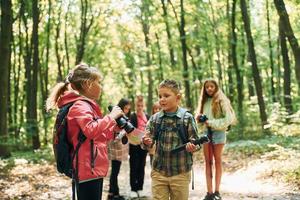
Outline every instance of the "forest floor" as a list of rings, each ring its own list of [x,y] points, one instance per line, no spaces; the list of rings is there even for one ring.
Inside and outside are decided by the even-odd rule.
[[[300,187],[299,182],[287,181],[286,175],[295,169],[299,169],[300,161],[300,154],[299,150],[275,148],[274,150],[258,155],[243,155],[234,151],[226,150],[223,159],[223,165],[224,171],[221,186],[221,193],[224,200],[239,200],[237,199],[250,200],[258,199],[267,200],[300,200]],[[67,178],[57,173],[53,163],[46,161],[41,161],[37,163],[29,162],[24,158],[15,158],[12,167],[6,167],[10,164],[5,160],[0,160],[0,200],[18,199],[27,200],[44,200],[48,199],[55,200],[60,200],[71,199],[71,181]],[[197,152],[195,156],[194,172],[195,190],[190,186],[190,200],[198,200],[202,199],[206,192],[204,172],[203,165],[202,152]],[[128,161],[124,161],[121,167],[119,178],[120,193],[126,197],[126,199],[130,199],[129,170]],[[140,199],[147,200],[151,200],[151,181],[150,174],[151,168],[148,158],[146,166],[146,171],[144,187],[144,193],[148,196]],[[106,199],[108,188],[108,177],[104,178],[103,200]]]

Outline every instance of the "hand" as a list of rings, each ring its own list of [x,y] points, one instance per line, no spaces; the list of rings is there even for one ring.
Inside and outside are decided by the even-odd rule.
[[[195,152],[197,150],[197,146],[190,142],[186,144],[186,151],[191,152]]]
[[[144,137],[142,138],[142,142],[147,146],[153,145],[152,144],[153,142],[149,134],[146,133]]]
[[[112,110],[109,114],[110,117],[114,119],[117,119],[123,115],[124,115],[123,111],[122,110],[119,106],[114,106]]]

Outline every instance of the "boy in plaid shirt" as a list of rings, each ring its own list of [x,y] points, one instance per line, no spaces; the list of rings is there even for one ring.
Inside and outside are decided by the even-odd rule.
[[[196,139],[198,138],[196,124],[192,114],[187,112],[184,108],[179,107],[181,97],[179,84],[174,80],[168,80],[168,79],[161,82],[158,88],[159,98],[159,102],[162,110],[151,117],[146,126],[146,133],[141,144],[145,148],[150,148],[155,142],[156,146],[156,149],[153,160],[151,176],[152,180],[152,192],[154,200],[180,200],[187,200],[189,195],[189,185],[191,177],[191,170],[193,162],[192,157],[192,152],[198,150],[197,146],[188,141],[186,147],[186,151],[182,151],[174,153],[170,151],[186,142],[181,140],[182,139],[180,134],[185,135],[188,140]],[[181,122],[184,122],[184,134],[179,132],[183,130],[179,128]]]

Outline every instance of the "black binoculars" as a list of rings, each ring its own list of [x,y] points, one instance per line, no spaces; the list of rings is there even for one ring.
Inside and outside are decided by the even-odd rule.
[[[128,117],[124,116],[122,116],[116,119],[117,126],[121,129],[124,129],[127,134],[131,133],[135,128],[129,121]],[[127,139],[126,134],[119,134],[117,137],[117,139],[121,139],[122,143],[125,144],[128,142],[128,137]],[[109,105],[108,108],[109,111],[112,111],[113,107],[112,105]]]
[[[193,140],[189,141],[195,145],[201,145],[210,141],[208,137],[209,136],[203,135],[205,136],[202,136],[198,139]],[[182,144],[184,145],[181,145],[177,147],[176,148],[171,150],[171,153],[177,153],[186,149],[186,144]]]
[[[202,114],[198,116],[197,119],[198,122],[203,123],[208,120],[207,116]]]

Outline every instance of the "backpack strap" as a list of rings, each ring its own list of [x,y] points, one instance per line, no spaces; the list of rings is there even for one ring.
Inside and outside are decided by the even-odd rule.
[[[159,138],[159,137],[161,130],[161,126],[163,119],[163,117],[160,118],[160,120],[158,116],[157,116],[154,123],[154,132],[153,130],[154,134],[154,139],[156,142]]]
[[[184,108],[184,112],[180,120],[179,130],[177,131],[180,138],[183,144],[188,142],[188,137],[187,133],[188,125],[188,123],[186,127],[184,121],[185,116],[188,111],[185,109]],[[161,130],[161,126],[163,119],[163,117],[162,116],[159,120],[159,117],[156,117],[154,124],[154,139],[156,142],[159,138],[159,137]],[[189,124],[189,121],[188,122]]]
[[[189,138],[188,137],[187,131],[188,132],[189,119],[188,122],[187,126],[185,126],[184,119],[185,116],[188,111],[185,109],[184,108],[184,112],[181,118],[180,129],[179,129],[180,131],[178,132],[180,137],[183,144],[187,143]]]

